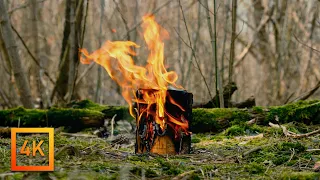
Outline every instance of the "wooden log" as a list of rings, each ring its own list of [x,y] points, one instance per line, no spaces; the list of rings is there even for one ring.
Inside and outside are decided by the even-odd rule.
[[[256,97],[252,96],[247,99],[241,102],[231,102],[231,106],[237,108],[250,108],[256,105],[255,100],[255,98]]]
[[[55,127],[64,126],[68,128],[71,132],[80,130],[84,128],[95,127],[99,127],[103,126],[104,122],[104,114],[101,112],[93,110],[81,109],[52,108],[47,110],[27,109],[20,107],[12,109],[4,110],[0,110],[0,126],[17,127],[20,121],[20,127]]]
[[[160,125],[156,123],[152,111],[155,112],[157,108],[157,104],[151,104],[150,109],[151,113],[144,113],[148,105],[147,104],[139,103],[135,104],[134,108],[136,109],[136,120],[137,124],[136,139],[135,153],[139,154],[143,153],[164,154],[169,154],[173,155],[178,154],[186,154],[190,153],[191,147],[191,137],[188,129],[183,130],[181,127],[169,120],[169,115],[182,124],[188,122],[186,123],[190,123],[192,118],[192,109],[193,95],[187,91],[175,90],[167,90],[166,95],[166,101],[164,106],[166,110],[166,114],[164,116],[167,125],[164,130],[160,128]],[[157,90],[147,89],[137,90],[137,97],[143,100],[143,96],[148,93],[152,94],[157,92]]]
[[[237,89],[237,87],[235,83],[233,82],[224,87],[223,91],[223,95],[224,103],[225,107],[228,107],[228,104],[232,95]],[[192,107],[195,108],[214,108],[219,107],[219,98],[217,93],[209,102],[202,104],[196,104]]]
[[[274,118],[278,115],[280,123],[301,122],[307,124],[320,124],[320,100],[314,100],[312,101],[300,101],[295,103],[289,104],[282,106],[260,107],[254,107],[251,109],[223,108],[213,108],[209,109],[201,108],[193,109],[193,119],[190,125],[191,130],[193,133],[204,132],[219,132],[235,124],[241,124],[256,118],[256,123],[259,125],[268,125],[269,122],[277,123]]]

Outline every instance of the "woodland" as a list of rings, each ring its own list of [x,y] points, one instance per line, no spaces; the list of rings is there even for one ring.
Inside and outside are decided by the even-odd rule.
[[[128,0],[0,0],[0,94],[0,179],[222,179],[320,179],[320,0]],[[150,46],[146,32],[146,17],[154,17],[158,27],[164,28],[159,34],[164,53],[158,56],[166,70],[162,77],[148,84],[159,84],[165,80],[165,90],[171,89],[171,76],[179,87],[192,94],[191,115],[188,124],[191,139],[189,153],[173,155],[146,153],[135,153],[138,124],[137,116],[132,116],[132,103],[127,100],[126,92],[133,92],[148,85],[139,87],[138,74],[133,75],[132,67],[145,67],[152,55],[160,52],[150,48],[157,45],[152,38]],[[11,172],[11,127],[54,127],[54,167],[54,172]],[[114,64],[109,66],[100,61],[112,56],[111,47],[118,47],[116,42],[132,42],[137,43],[127,51],[135,65],[116,69]],[[23,164],[41,164],[48,162],[42,157],[31,159],[18,155],[17,160]],[[36,138],[49,139],[45,134],[21,135],[21,141]],[[119,76],[137,82],[130,86],[117,78]],[[103,54],[96,58],[95,53],[105,51],[108,55]],[[131,72],[130,76],[123,72],[128,68]],[[96,62],[83,63],[87,58]]]

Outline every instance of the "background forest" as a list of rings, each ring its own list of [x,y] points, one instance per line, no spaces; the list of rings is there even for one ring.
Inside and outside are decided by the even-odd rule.
[[[213,1],[199,0],[170,0],[166,1],[152,0],[60,0],[56,1],[48,0],[6,0],[1,3],[1,9],[0,64],[0,79],[2,83],[0,90],[0,103],[2,108],[8,108],[23,105],[27,107],[33,107],[46,108],[58,103],[63,103],[76,99],[89,99],[98,103],[114,105],[126,105],[118,85],[111,79],[103,68],[96,64],[84,65],[79,62],[79,48],[86,48],[90,52],[97,49],[107,40],[131,40],[142,46],[136,50],[138,54],[134,61],[138,64],[144,65],[149,53],[141,36],[142,30],[140,26],[143,14],[154,13],[157,21],[170,33],[170,39],[165,41],[165,59],[168,69],[176,71],[179,76],[178,82],[188,91],[193,93],[195,102],[207,102],[216,92],[216,81],[218,89],[232,81],[236,82],[238,89],[233,97],[233,101],[243,101],[251,96],[255,97],[257,105],[280,105],[295,100],[311,90],[316,90],[320,83],[320,63],[319,59],[320,39],[319,0],[235,0],[231,1],[217,0],[215,8]],[[7,27],[12,27],[12,38],[8,36]],[[315,92],[312,97],[320,97]],[[209,33],[216,29],[216,34]],[[25,73],[26,81],[22,80]],[[21,95],[24,103],[20,101]],[[10,52],[17,55],[11,56]]]

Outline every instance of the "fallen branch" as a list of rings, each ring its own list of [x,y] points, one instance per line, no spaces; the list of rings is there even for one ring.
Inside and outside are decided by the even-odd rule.
[[[309,152],[313,152],[320,151],[320,149],[308,149],[305,151]]]
[[[192,171],[188,171],[180,174],[173,178],[171,179],[174,180],[179,180],[186,177],[187,176],[199,171],[200,170],[190,170]]]
[[[254,148],[247,151],[242,154],[242,157],[245,157],[254,152],[260,151],[262,149],[270,145],[261,145],[263,146],[259,146]]]
[[[270,121],[269,124],[271,127],[278,128],[282,128],[283,132],[286,135],[284,136],[295,138],[300,138],[307,137],[320,133],[320,129],[304,134],[297,134],[288,130],[287,129],[286,127],[271,123]]]
[[[90,138],[96,138],[99,136],[87,134],[70,133],[61,132],[60,135],[70,137],[75,137]]]
[[[315,87],[314,87],[309,91],[305,93],[304,93],[298,97],[291,101],[289,102],[296,102],[300,100],[305,100],[307,99],[315,93],[320,87],[320,80]]]

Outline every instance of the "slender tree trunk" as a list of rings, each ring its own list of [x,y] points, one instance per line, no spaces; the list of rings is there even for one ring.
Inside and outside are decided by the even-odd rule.
[[[220,108],[223,108],[224,106],[223,93],[220,81],[219,69],[218,66],[217,55],[216,30],[216,1],[214,0],[214,28],[212,31],[212,27],[211,25],[209,9],[208,0],[206,1],[206,5],[207,11],[206,9],[207,20],[209,31],[211,42],[212,49],[213,55],[213,63],[215,70],[215,89],[216,95],[218,95],[216,100],[216,104],[220,104]],[[218,89],[221,88],[221,90]]]
[[[224,67],[225,51],[227,36],[227,32],[228,34],[227,29],[228,23],[227,23],[229,19],[229,10],[228,12],[229,7],[229,3],[227,2],[225,10],[225,19],[226,17],[225,21],[226,23],[224,25],[224,32],[225,30],[223,42],[221,62],[220,75],[221,73],[221,82],[223,88],[224,82]]]
[[[70,30],[69,41],[70,45],[69,58],[69,66],[68,85],[68,100],[66,101],[70,102],[72,98],[74,90],[75,71],[75,63],[74,58],[76,42],[75,43],[76,37],[76,18],[75,14],[76,8],[76,0],[71,0],[70,13],[71,20],[70,25]]]
[[[65,72],[69,72],[69,64],[67,60],[69,58],[67,58],[69,54],[69,49],[70,49],[68,41],[70,32],[70,20],[71,22],[70,16],[71,0],[66,0],[65,14],[65,18],[63,34],[62,42],[61,47],[59,67],[59,73],[55,86],[51,95],[51,100],[52,102],[55,95],[56,93],[58,98],[59,99],[63,99],[66,93],[67,93],[68,77],[68,73]]]
[[[9,55],[8,56],[8,52],[5,46],[5,45],[1,31],[1,27],[0,30],[0,50],[2,59],[4,60],[8,70],[10,74],[8,75],[10,76],[8,80],[9,81],[9,85],[7,90],[9,93],[8,99],[9,99],[11,105],[12,103],[13,107],[16,103],[16,98],[15,100],[16,93],[16,89],[14,88],[13,75],[12,68]]]
[[[102,66],[98,66],[98,75],[96,88],[95,97],[95,102],[100,103],[101,87],[102,79],[101,81],[102,77]],[[100,5],[101,9],[100,10],[101,12],[100,17],[99,34],[98,36],[99,40],[99,47],[101,47],[102,41],[102,28],[103,18],[104,12],[105,2],[104,0],[100,0]]]
[[[18,51],[17,45],[16,45],[11,26],[5,5],[5,1],[0,1],[0,17],[1,27],[0,25],[1,30],[8,54],[10,58],[12,67],[14,74],[16,83],[20,94],[20,98],[22,103],[24,107],[28,108],[32,108],[34,107],[31,95],[30,86],[27,80],[27,78],[24,70],[22,64]]]
[[[236,32],[237,14],[237,0],[232,0],[232,31],[231,40],[230,51],[229,68],[229,72],[228,83],[231,83],[233,78],[233,67],[235,55],[235,44]]]
[[[44,88],[41,82],[41,72],[43,75],[43,70],[42,68],[43,64],[41,58],[39,58],[39,49],[38,30],[38,17],[37,19],[38,13],[37,14],[38,9],[38,5],[37,0],[30,0],[31,8],[30,7],[31,21],[31,30],[33,53],[34,57],[39,61],[40,67],[39,67],[34,63],[32,63],[31,69],[31,73],[34,79],[33,78],[33,82],[34,83],[30,82],[30,86],[35,88],[35,92],[34,97],[40,98],[40,105],[43,105],[45,100],[44,92]],[[44,108],[40,106],[39,108]]]

